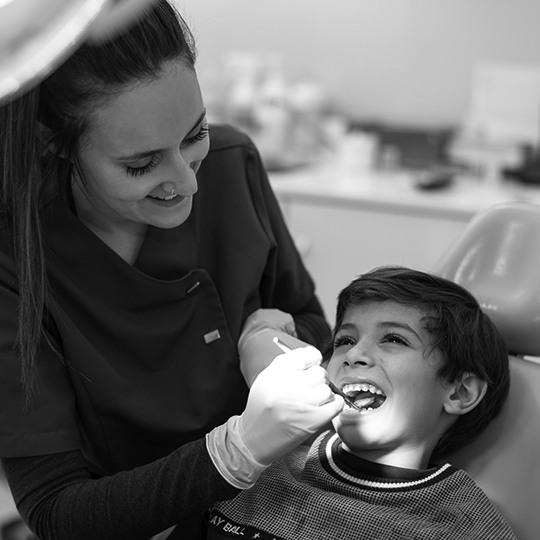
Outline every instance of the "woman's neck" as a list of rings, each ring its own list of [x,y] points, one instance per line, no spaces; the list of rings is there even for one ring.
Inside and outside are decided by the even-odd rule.
[[[121,230],[109,232],[94,228],[87,223],[84,224],[91,230],[104,242],[123,259],[129,264],[133,266],[138,258],[141,248],[145,238],[148,225],[146,228],[145,234],[131,234],[131,231],[125,231]]]
[[[99,238],[129,264],[133,266],[138,258],[140,251],[145,239],[149,226],[148,224],[132,221],[123,220],[116,218],[107,219],[104,215],[97,212],[93,206],[88,200],[78,184],[72,182],[71,200],[74,211],[80,221]]]

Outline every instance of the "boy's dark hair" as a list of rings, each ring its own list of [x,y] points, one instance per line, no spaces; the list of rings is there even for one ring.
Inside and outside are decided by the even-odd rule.
[[[482,310],[478,302],[466,289],[452,281],[427,273],[399,266],[387,266],[378,268],[359,276],[339,293],[333,338],[340,327],[348,307],[371,301],[391,301],[420,309],[426,313],[424,319],[426,326],[432,337],[432,347],[443,353],[444,362],[438,371],[442,380],[455,381],[466,373],[474,374],[487,383],[487,390],[484,397],[476,407],[459,418],[442,437],[435,448],[432,456],[435,460],[456,450],[482,432],[492,419],[499,413],[508,394],[510,381],[508,353],[506,343],[494,323]],[[329,358],[330,350],[325,353],[325,359]]]

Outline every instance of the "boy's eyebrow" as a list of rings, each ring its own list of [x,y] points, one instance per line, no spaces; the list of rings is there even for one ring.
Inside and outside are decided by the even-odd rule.
[[[384,328],[390,328],[394,327],[401,328],[414,334],[417,338],[421,340],[421,338],[419,334],[409,325],[405,323],[392,321],[386,321],[379,324]]]
[[[155,154],[164,150],[162,149],[154,149],[152,150],[144,151],[129,155],[116,157],[117,160],[124,161],[135,161]],[[202,113],[194,124],[188,132],[188,135],[202,123],[203,120],[207,113],[205,108]]]
[[[384,321],[378,324],[381,328],[401,328],[407,331],[412,333],[420,340],[422,339],[418,333],[409,325],[405,323],[393,321]],[[343,323],[337,330],[337,331],[353,329],[355,328],[355,325],[351,323]]]

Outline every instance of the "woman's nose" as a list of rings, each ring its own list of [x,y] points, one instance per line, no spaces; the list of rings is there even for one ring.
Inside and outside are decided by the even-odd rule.
[[[197,190],[197,185],[196,172],[198,168],[196,162],[185,161],[180,155],[175,161],[167,181],[163,183],[169,186],[170,185],[179,194],[183,196],[192,196]]]

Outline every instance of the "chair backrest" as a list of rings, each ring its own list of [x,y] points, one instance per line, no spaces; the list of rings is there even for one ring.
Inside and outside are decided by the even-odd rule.
[[[459,236],[433,268],[433,272],[463,285],[477,298],[484,310],[497,324],[507,339],[510,352],[517,355],[540,356],[540,205],[518,202],[496,205],[475,215]]]
[[[519,357],[510,357],[511,373],[511,386],[509,395],[502,412],[477,439],[448,458],[449,462],[467,471],[493,502],[511,526],[519,540],[538,540],[540,536],[540,364]]]
[[[469,473],[495,504],[514,530],[519,540],[538,540],[540,536],[540,358],[540,252],[540,206],[524,203],[509,203],[495,206],[475,216],[455,242],[435,266],[433,272],[461,284],[474,294],[484,309],[496,323],[507,339],[510,353],[511,383],[509,396],[501,413],[479,437],[450,457],[449,461]]]

